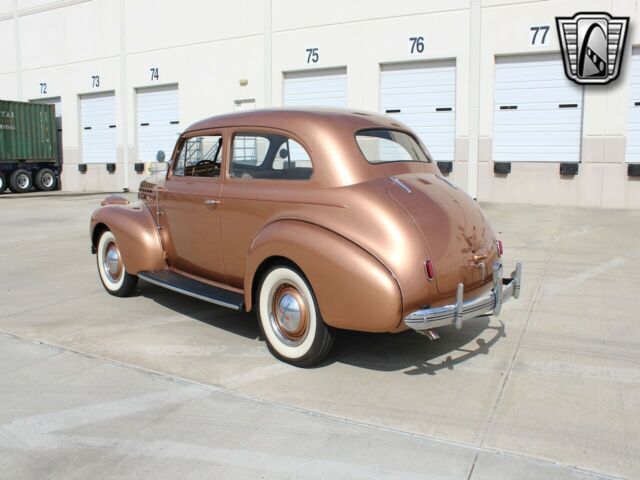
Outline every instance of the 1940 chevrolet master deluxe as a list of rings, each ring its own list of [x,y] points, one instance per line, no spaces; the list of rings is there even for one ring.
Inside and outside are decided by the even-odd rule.
[[[510,278],[502,278],[501,247],[478,204],[442,176],[418,137],[407,126],[382,115],[341,110],[279,110],[275,109],[222,115],[195,123],[180,136],[162,181],[143,180],[135,205],[118,196],[107,197],[92,215],[90,233],[100,278],[108,293],[121,297],[131,294],[139,279],[235,310],[256,308],[259,325],[273,355],[296,366],[310,366],[322,360],[331,348],[336,328],[373,332],[398,332],[410,328],[436,339],[435,328],[452,324],[459,328],[465,320],[488,314],[498,315],[503,301],[520,294],[521,267],[518,263]]]

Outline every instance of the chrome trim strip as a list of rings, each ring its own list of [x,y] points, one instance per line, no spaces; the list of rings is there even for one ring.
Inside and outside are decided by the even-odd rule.
[[[394,176],[389,176],[390,180],[399,186],[407,192],[407,193],[412,194],[412,190],[398,178]]]
[[[448,325],[455,325],[458,329],[462,327],[463,322],[486,314],[499,315],[503,303],[511,298],[518,298],[521,286],[522,264],[517,262],[516,268],[511,274],[511,278],[502,278],[502,262],[496,261],[493,266],[493,289],[488,294],[470,299],[465,301],[463,297],[464,293],[464,287],[462,283],[458,284],[455,303],[443,306],[419,310],[411,313],[404,318],[404,323],[409,327],[415,330],[421,331]]]
[[[212,298],[197,294],[190,291],[147,277],[144,273],[139,273],[138,276],[148,282],[164,288],[196,298],[214,304],[222,306],[238,311],[242,308],[240,306],[222,301],[216,300]]]

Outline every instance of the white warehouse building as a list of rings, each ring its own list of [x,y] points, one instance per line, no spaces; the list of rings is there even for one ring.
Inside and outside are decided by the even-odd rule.
[[[61,185],[67,191],[135,191],[160,149],[169,157],[178,134],[195,120],[235,110],[287,106],[337,106],[392,115],[418,132],[450,180],[481,201],[631,208],[640,208],[640,176],[635,176],[640,159],[640,48],[640,29],[634,27],[640,8],[634,0],[552,0],[542,1],[490,0],[365,0],[311,2],[302,0],[173,0],[0,0],[0,99],[53,103],[61,120],[64,166]],[[571,16],[580,11],[603,11],[631,18],[619,79],[608,85],[579,86],[565,78],[554,17]],[[496,173],[496,164],[509,173]]]

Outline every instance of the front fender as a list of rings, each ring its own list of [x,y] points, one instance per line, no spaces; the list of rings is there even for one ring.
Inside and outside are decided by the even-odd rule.
[[[167,268],[161,243],[154,218],[148,208],[142,204],[107,203],[95,210],[91,219],[90,233],[93,247],[97,247],[99,230],[105,227],[113,232],[119,247],[126,270],[131,274],[136,274],[141,271],[156,270]]]
[[[245,268],[244,283],[245,304],[248,310],[252,305],[252,293],[256,272],[261,276],[260,267],[272,257],[283,257],[293,262],[301,269],[313,288],[323,319],[327,324],[337,328],[373,332],[396,331],[402,317],[402,299],[400,289],[394,276],[379,260],[349,240],[331,231],[317,225],[298,220],[281,220],[269,224],[258,233],[249,250]]]

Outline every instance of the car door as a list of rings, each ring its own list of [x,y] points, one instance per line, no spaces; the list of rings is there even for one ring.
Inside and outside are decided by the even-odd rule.
[[[220,229],[220,195],[222,187],[222,165],[226,150],[224,139],[224,129],[204,133],[190,134],[183,142],[179,152],[174,160],[166,179],[163,198],[161,227],[166,229],[164,234],[168,265],[173,269],[210,280],[224,283],[225,279],[221,248]]]
[[[311,159],[305,147],[289,134],[275,129],[244,127],[228,129],[229,151],[225,168],[227,176],[222,197],[222,207],[221,228],[223,257],[228,286],[243,288],[244,273],[247,254],[258,231],[271,219],[282,215],[295,217],[297,212],[309,207],[298,202],[308,188],[313,171]]]

